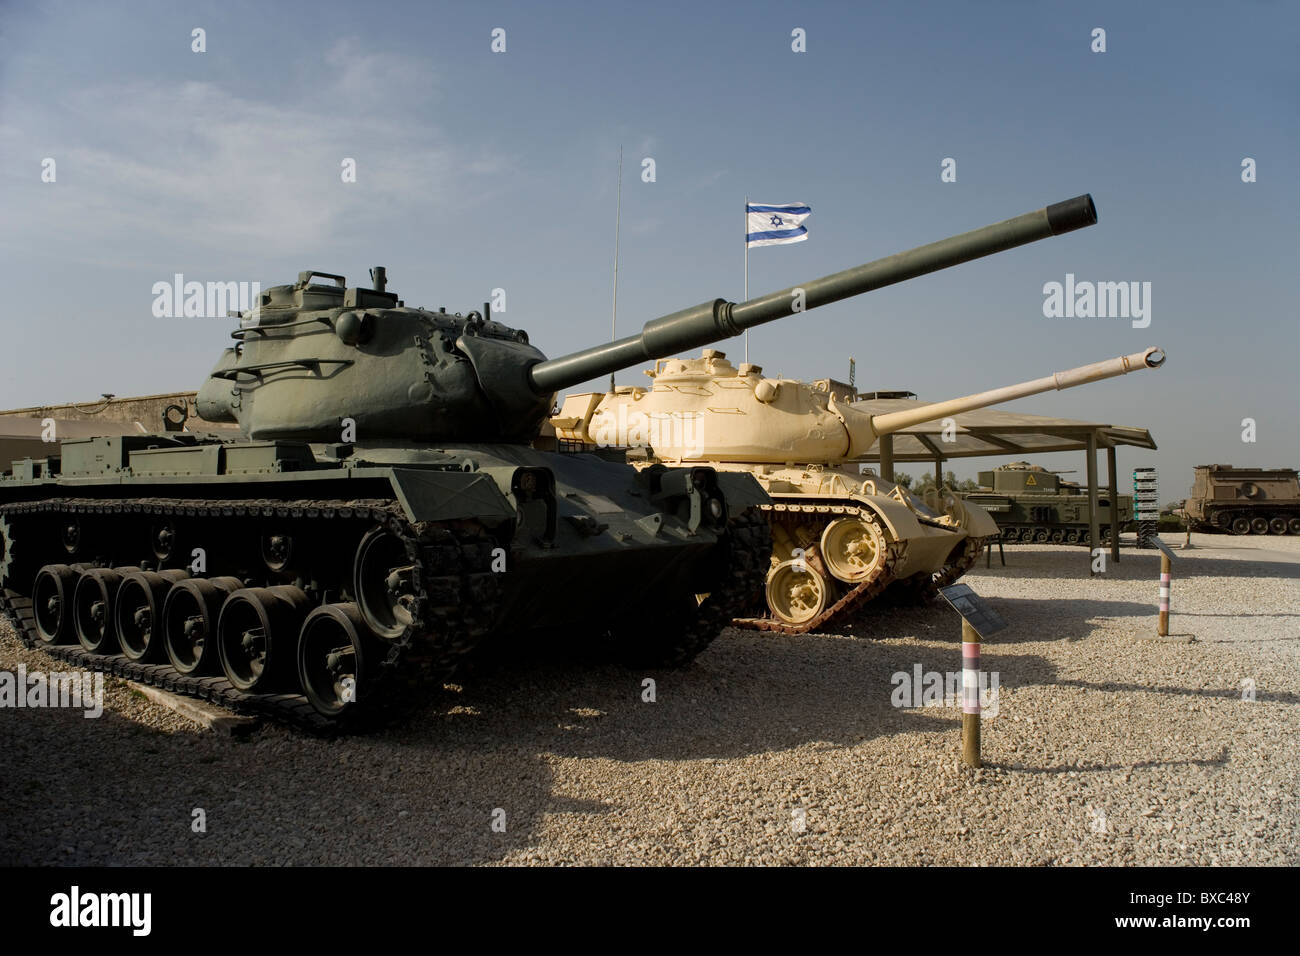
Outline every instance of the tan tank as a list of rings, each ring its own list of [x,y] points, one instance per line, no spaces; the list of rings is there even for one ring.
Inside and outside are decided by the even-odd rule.
[[[1206,532],[1229,532],[1239,535],[1251,534],[1300,535],[1300,483],[1296,469],[1265,469],[1216,464],[1195,467],[1192,493],[1183,506],[1194,530]]]
[[[720,470],[751,472],[774,500],[767,507],[775,543],[766,588],[767,616],[745,620],[748,625],[794,633],[810,631],[872,599],[893,583],[924,595],[959,578],[973,563],[986,539],[1000,533],[991,515],[943,487],[920,498],[862,468],[857,461],[871,449],[879,436],[960,413],[1055,389],[1068,388],[1163,364],[1164,353],[1153,348],[1031,381],[903,411],[873,416],[826,380],[815,384],[767,377],[755,364],[733,365],[722,352],[707,348],[698,359],[660,359],[651,372],[651,388],[621,387],[611,393],[570,394],[552,421],[559,441],[570,448],[616,447],[643,450],[631,454],[641,465],[705,463]]]

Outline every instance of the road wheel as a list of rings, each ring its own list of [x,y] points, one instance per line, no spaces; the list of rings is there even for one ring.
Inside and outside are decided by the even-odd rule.
[[[140,571],[125,575],[119,588],[114,610],[116,631],[121,652],[130,660],[144,662],[160,658],[164,655],[163,623],[162,610],[168,591],[178,581],[189,577],[187,572],[180,569],[160,572]]]
[[[371,707],[370,691],[375,687],[384,649],[382,643],[369,629],[355,603],[324,605],[310,613],[304,622],[298,643],[298,674],[300,683],[309,702],[324,716],[334,717],[353,707]]]
[[[399,640],[414,623],[417,592],[414,576],[415,566],[400,538],[380,526],[368,532],[358,545],[354,565],[354,590],[359,610],[371,631],[385,640]]]
[[[1269,527],[1269,523],[1268,519],[1262,516],[1258,516],[1251,519],[1250,524],[1251,532],[1256,535],[1262,535],[1268,533]]]
[[[163,605],[163,630],[167,655],[173,667],[182,674],[212,675],[222,672],[217,645],[218,623],[221,606],[230,594],[243,588],[243,583],[234,577],[218,577],[209,579],[189,579],[178,581],[169,591]]]
[[[1275,535],[1284,535],[1288,533],[1288,523],[1286,517],[1278,515],[1271,518],[1269,522],[1269,533]]]
[[[1251,522],[1246,516],[1237,516],[1231,520],[1230,527],[1231,532],[1236,535],[1245,535],[1249,533],[1251,529]]]
[[[769,572],[766,587],[767,602],[774,615],[785,623],[795,625],[802,624],[816,617],[824,611],[829,603],[830,585],[821,574],[801,560],[789,560],[779,564]]]
[[[75,569],[67,565],[45,565],[38,574],[33,587],[32,605],[39,640],[44,644],[53,645],[68,643],[75,638],[75,628],[73,622],[73,595],[79,575]]]
[[[820,552],[827,570],[836,578],[847,583],[856,583],[871,577],[879,568],[884,559],[885,549],[884,535],[876,524],[854,517],[843,517],[833,521],[824,529],[820,542]]]
[[[276,586],[269,588],[248,588],[234,592],[223,604],[218,621],[218,649],[224,675],[238,690],[248,693],[262,693],[277,690],[289,684],[295,672],[296,642],[310,603],[305,593],[294,586]]]
[[[84,649],[93,653],[110,654],[117,650],[117,642],[114,627],[114,603],[124,575],[139,568],[110,569],[106,568],[94,568],[82,574],[76,585],[73,598],[74,620],[79,641]]]

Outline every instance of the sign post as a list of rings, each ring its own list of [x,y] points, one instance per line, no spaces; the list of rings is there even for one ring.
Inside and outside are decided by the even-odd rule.
[[[1161,551],[1161,568],[1159,598],[1158,636],[1164,637],[1168,636],[1171,584],[1172,560],[1175,556],[1173,551],[1157,536],[1153,536],[1147,540]]]
[[[980,655],[981,650],[980,635],[964,617],[962,623],[963,694],[962,699],[962,760],[967,767],[978,768],[982,766],[980,733],[981,723],[979,689]]]
[[[962,749],[962,759],[965,766],[975,768],[982,767],[981,750],[980,656],[981,650],[981,638],[990,636],[1006,627],[1005,621],[995,612],[968,585],[958,584],[939,589],[940,593],[962,617]]]

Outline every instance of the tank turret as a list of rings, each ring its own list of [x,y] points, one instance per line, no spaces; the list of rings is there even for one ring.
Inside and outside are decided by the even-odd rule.
[[[237,422],[252,439],[290,438],[316,442],[338,442],[341,422],[350,420],[357,437],[425,442],[530,442],[537,435],[558,390],[623,369],[731,337],[759,325],[1027,243],[1089,226],[1098,221],[1091,197],[1086,195],[741,303],[717,299],[649,321],[638,334],[549,360],[530,343],[527,333],[492,320],[488,306],[463,316],[409,307],[387,288],[383,267],[373,270],[375,289],[349,287],[342,276],[311,271],[301,273],[296,284],[269,288],[242,318],[236,346],[227,350],[197,397],[198,414],[209,421]]]

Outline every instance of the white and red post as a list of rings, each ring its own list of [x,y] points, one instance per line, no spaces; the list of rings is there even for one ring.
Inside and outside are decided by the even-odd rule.
[[[973,626],[963,618],[962,625],[962,689],[962,742],[963,762],[966,767],[978,768],[982,766],[980,732],[981,711],[980,700],[980,636]]]
[[[1158,636],[1168,636],[1172,562],[1167,554],[1161,553],[1161,571],[1160,580]]]

